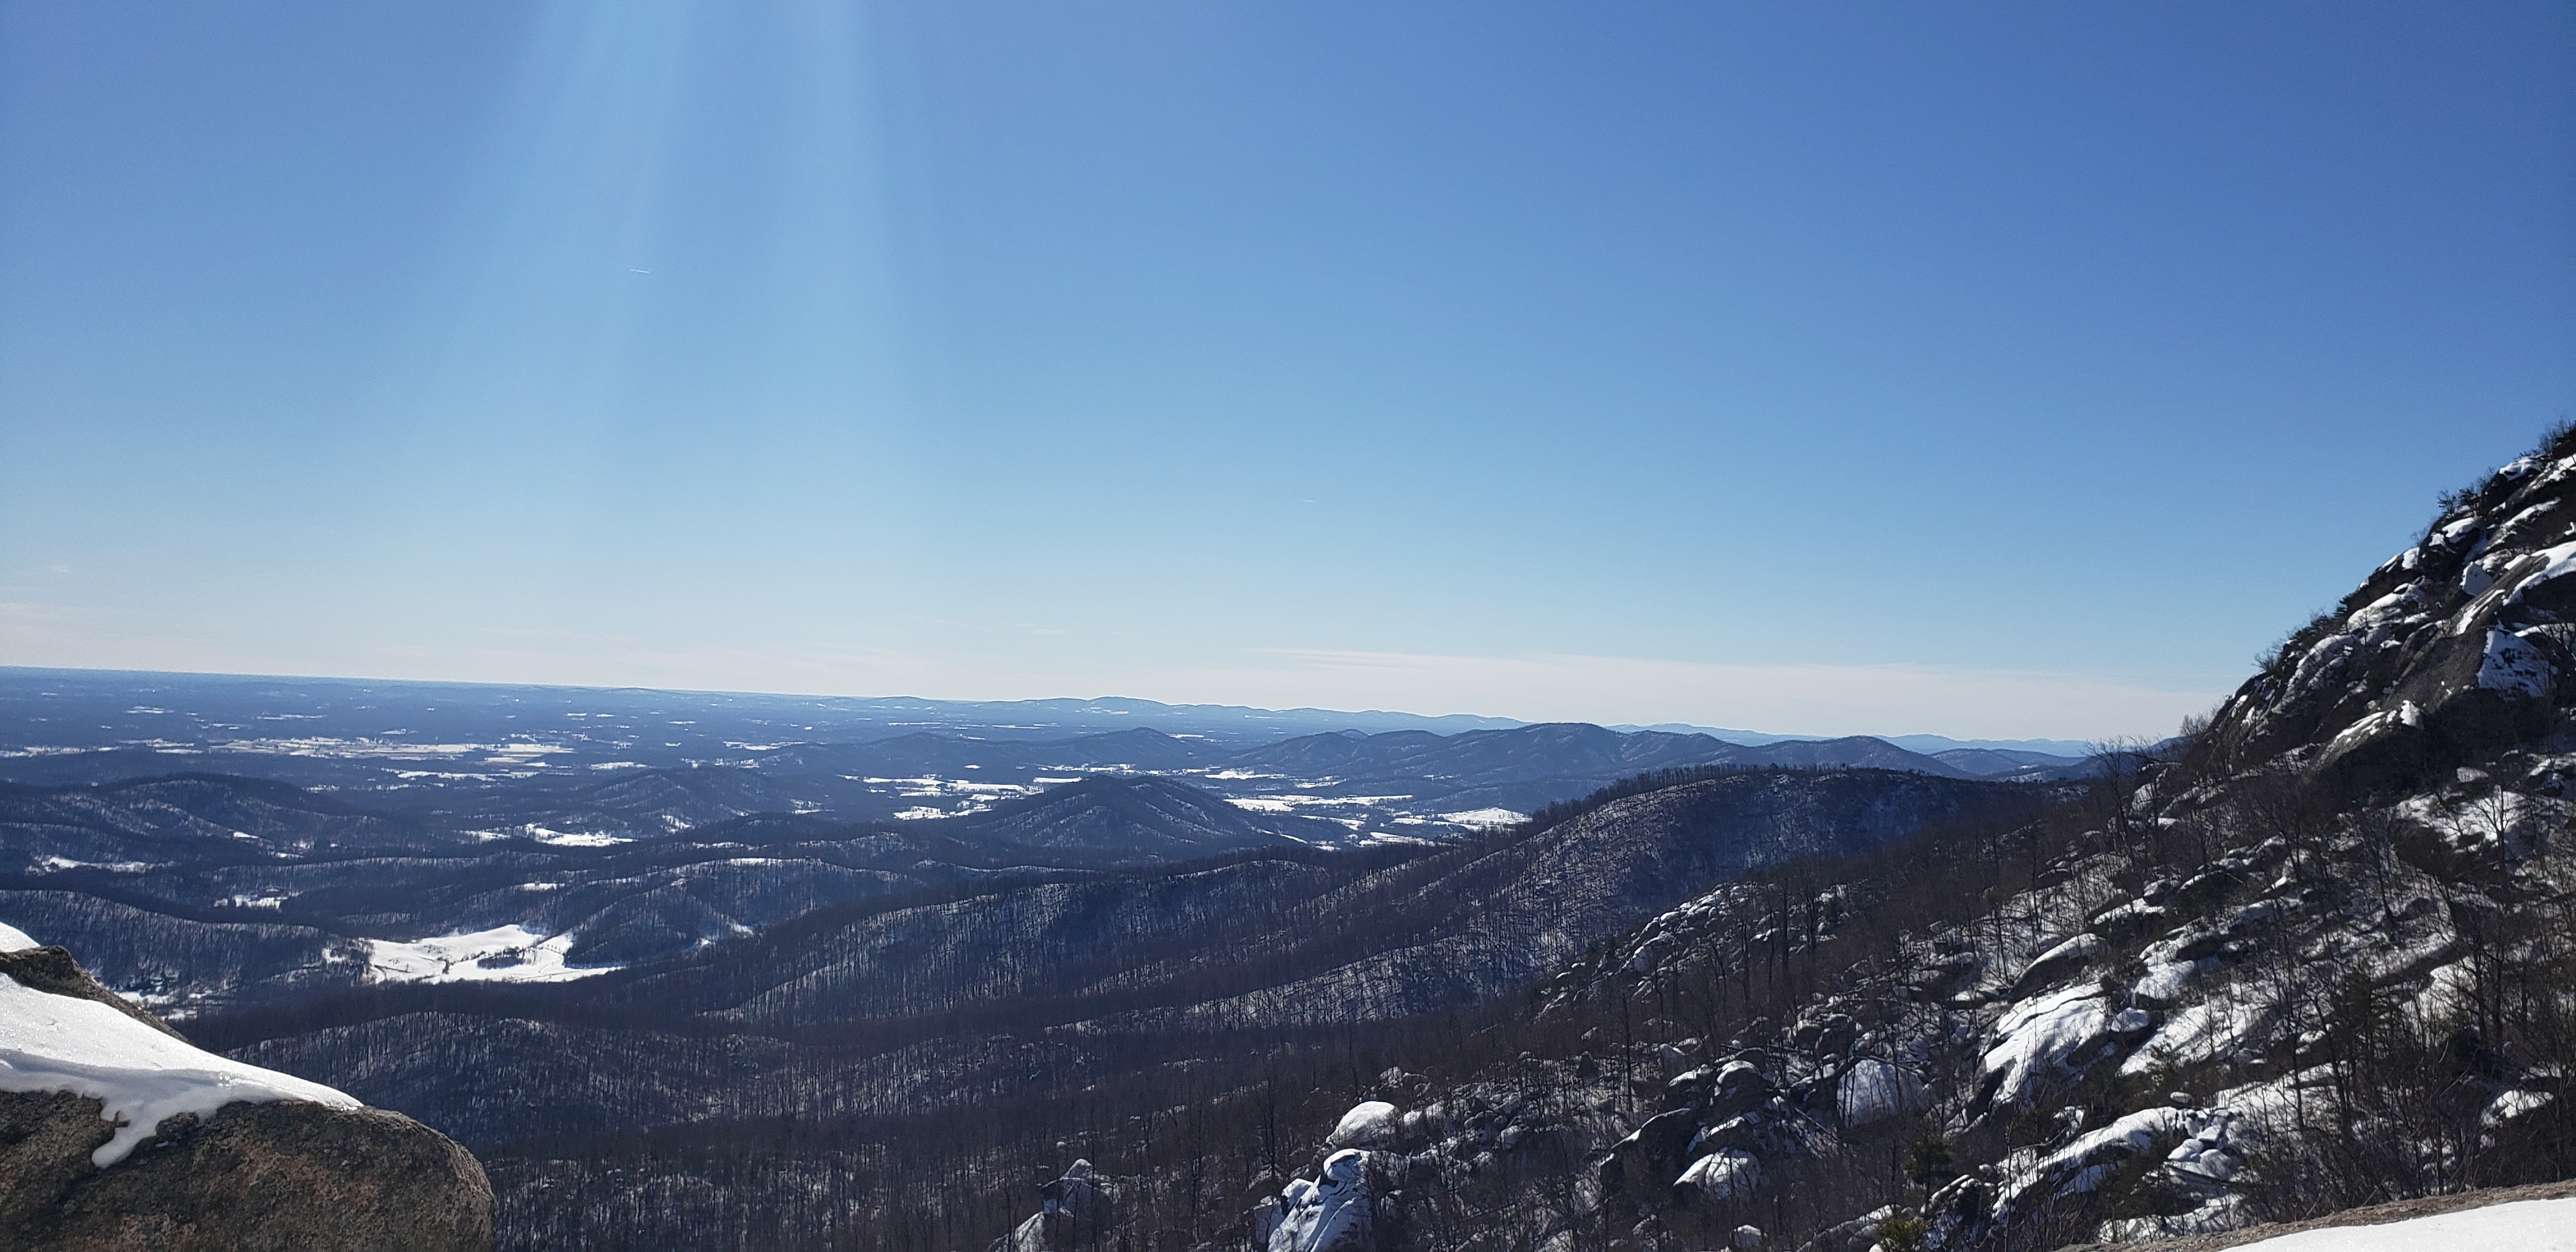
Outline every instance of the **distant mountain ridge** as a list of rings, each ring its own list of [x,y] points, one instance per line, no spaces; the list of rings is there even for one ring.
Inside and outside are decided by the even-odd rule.
[[[1872,736],[1911,751],[1928,754],[1960,749],[1982,749],[2037,753],[2053,756],[2079,759],[2093,754],[2100,745],[2092,741],[2039,738],[2013,739],[1961,739],[1935,734],[1915,734]],[[1618,731],[1653,731],[1688,734],[1705,734],[1729,742],[1755,746],[1793,740],[1823,740],[1830,736],[1778,733],[1704,726],[1682,723],[1635,724],[1621,723],[1607,727]]]
[[[1424,731],[1442,735],[1543,724],[1507,717],[1167,703],[1121,696],[966,702],[905,696],[853,697],[653,689],[0,667],[0,764],[35,747],[139,753],[259,737],[376,736],[422,733],[456,736],[498,717],[522,721],[521,732],[569,718],[648,716],[679,740],[750,741],[745,737],[794,728],[802,739],[874,739],[918,731],[946,731],[990,739],[1061,740],[1150,724],[1168,733],[1246,747],[1311,733]],[[1925,733],[1876,737],[1917,754],[1974,747],[2081,757],[2092,749],[2084,742],[2043,739],[1957,739]],[[1848,738],[1668,724],[1610,726],[1606,729],[1704,735],[1744,746]],[[19,781],[53,781],[26,775],[23,766],[0,775]]]

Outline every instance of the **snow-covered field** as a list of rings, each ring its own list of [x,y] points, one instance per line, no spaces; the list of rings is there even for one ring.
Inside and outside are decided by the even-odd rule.
[[[518,982],[563,982],[607,972],[615,966],[568,967],[564,957],[572,942],[571,934],[548,936],[515,924],[482,931],[449,935],[413,941],[365,940],[369,981],[441,983],[471,981]]]
[[[2236,1252],[2422,1252],[2428,1248],[2445,1252],[2576,1252],[2576,1198],[2512,1202],[2376,1225],[2324,1228],[2275,1237],[2240,1246]]]

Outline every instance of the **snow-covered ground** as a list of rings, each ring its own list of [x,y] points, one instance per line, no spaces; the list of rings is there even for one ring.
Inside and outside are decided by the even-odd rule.
[[[2240,1246],[2236,1252],[2420,1252],[2426,1248],[2482,1252],[2576,1252],[2576,1198],[2512,1202],[2376,1225],[2324,1228],[2275,1237]]]
[[[36,990],[0,976],[0,1092],[62,1092],[102,1100],[101,1118],[118,1125],[109,1141],[93,1152],[93,1163],[103,1168],[120,1162],[164,1120],[183,1112],[209,1116],[228,1103],[303,1100],[346,1108],[360,1107],[360,1102],[332,1088],[209,1053],[160,1032],[104,1003]],[[24,933],[0,924],[0,951],[37,946]]]
[[[569,933],[550,937],[516,924],[481,931],[448,935],[413,941],[365,940],[369,981],[441,983],[471,981],[520,982],[567,982],[607,972],[616,966],[576,967],[566,965],[565,956],[573,940]]]

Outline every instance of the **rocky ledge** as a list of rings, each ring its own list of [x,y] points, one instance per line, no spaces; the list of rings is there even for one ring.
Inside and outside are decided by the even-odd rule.
[[[483,1171],[468,1151],[406,1116],[365,1107],[339,1092],[197,1050],[167,1026],[104,989],[60,947],[20,947],[0,955],[0,1252],[18,1249],[401,1250],[485,1252],[493,1242],[493,1196]],[[0,926],[0,948],[24,938]]]

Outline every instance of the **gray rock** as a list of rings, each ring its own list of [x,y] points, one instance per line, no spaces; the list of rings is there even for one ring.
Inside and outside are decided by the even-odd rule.
[[[2012,994],[2015,999],[2025,998],[2041,989],[2075,976],[2109,947],[2100,937],[2087,933],[2077,935],[2051,948],[2033,961],[2017,980]]]

